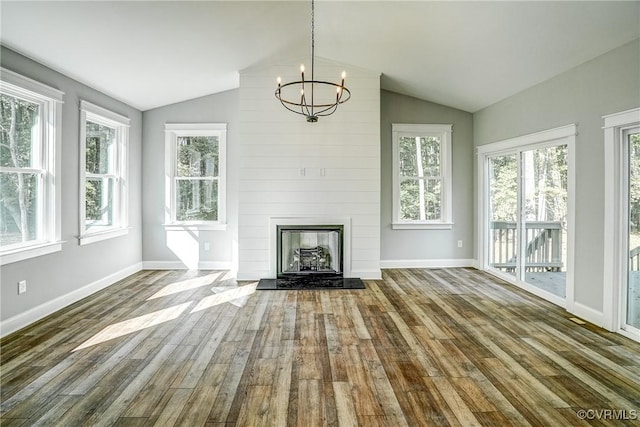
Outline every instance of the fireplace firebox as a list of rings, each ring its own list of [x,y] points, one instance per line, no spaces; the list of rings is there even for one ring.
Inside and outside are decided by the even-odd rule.
[[[281,279],[302,276],[343,277],[344,225],[277,225],[277,278]]]

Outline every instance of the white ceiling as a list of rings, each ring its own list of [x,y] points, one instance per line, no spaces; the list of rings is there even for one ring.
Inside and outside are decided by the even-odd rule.
[[[640,37],[640,1],[486,2],[380,1],[317,1],[316,6],[316,55],[360,67],[381,72],[383,88],[468,111],[474,112]],[[142,110],[238,87],[238,71],[290,51],[306,52],[299,62],[308,62],[310,39],[310,1],[231,1],[37,2],[4,0],[0,3],[1,23],[0,37],[3,44],[54,69]]]

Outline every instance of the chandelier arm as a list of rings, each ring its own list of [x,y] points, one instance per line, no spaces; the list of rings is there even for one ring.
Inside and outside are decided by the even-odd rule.
[[[292,103],[288,101],[282,99],[278,97],[278,98],[283,106],[284,107],[288,110],[294,113],[306,116],[305,114],[288,106],[287,104],[296,105],[294,106],[299,106],[298,104]]]
[[[320,111],[316,112],[315,116],[327,116],[333,114],[337,109],[339,104],[332,104],[332,105]],[[325,113],[330,110],[332,110],[328,113]]]

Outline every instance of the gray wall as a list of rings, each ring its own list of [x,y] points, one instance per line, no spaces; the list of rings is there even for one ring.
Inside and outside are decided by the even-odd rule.
[[[381,260],[425,260],[448,259],[472,259],[473,251],[473,185],[474,181],[473,168],[473,118],[471,113],[383,90],[381,96]],[[453,148],[452,164],[453,170],[453,230],[391,230],[392,214],[392,123],[425,124],[453,124],[452,144]],[[457,240],[463,240],[463,248],[457,248]]]
[[[165,123],[227,123],[227,220],[228,226],[226,231],[212,231],[200,232],[198,239],[200,262],[221,263],[233,263],[234,246],[237,241],[238,205],[237,199],[238,189],[237,140],[238,142],[239,90],[236,89],[145,111],[143,115],[143,149],[145,154],[142,162],[143,180],[142,208],[143,224],[143,259],[147,262],[171,263],[180,262],[180,258],[167,246],[167,234],[164,229],[165,215],[164,169],[165,165]],[[210,251],[204,251],[204,242],[210,243]]]
[[[480,111],[474,115],[474,141],[477,146],[572,123],[577,123],[576,154],[576,182],[575,301],[598,311],[602,311],[603,285],[603,226],[604,180],[602,116],[640,106],[640,41],[636,40],[582,65]]]
[[[140,263],[142,259],[141,242],[141,222],[140,211],[141,175],[140,170],[141,154],[142,116],[141,112],[31,60],[9,49],[1,47],[0,64],[5,68],[65,92],[62,113],[62,217],[61,237],[64,242],[62,251],[2,266],[0,273],[1,285],[1,306],[0,320],[5,320],[75,291],[112,274]],[[130,118],[131,122],[129,146],[129,174],[130,231],[127,235],[79,247],[77,238],[79,223],[79,101],[82,99],[103,107]],[[18,280],[27,280],[27,293],[17,296],[17,284]]]

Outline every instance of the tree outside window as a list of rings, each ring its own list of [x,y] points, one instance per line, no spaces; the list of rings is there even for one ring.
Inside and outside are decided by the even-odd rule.
[[[225,170],[226,124],[201,123],[197,124],[165,124],[166,142],[166,166],[167,186],[166,190],[167,226],[196,226],[204,229],[208,228],[223,229],[225,225],[225,194],[226,175]]]
[[[80,224],[80,244],[85,244],[126,234],[128,224],[127,193],[126,189],[127,175],[127,163],[129,119],[120,115],[88,102],[81,101],[81,157]]]
[[[394,202],[393,228],[450,228],[451,218],[450,148],[451,138],[451,125],[419,125],[393,124]]]

